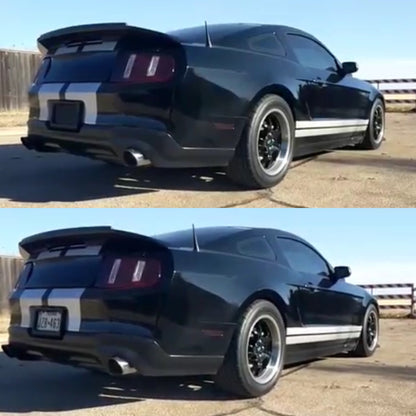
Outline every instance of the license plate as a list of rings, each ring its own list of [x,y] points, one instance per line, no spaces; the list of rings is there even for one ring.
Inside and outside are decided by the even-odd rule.
[[[57,129],[61,128],[62,129],[76,130],[79,128],[82,109],[82,102],[61,101],[52,103],[52,116],[50,122],[50,126]]]
[[[62,318],[62,311],[42,311],[42,310],[38,312],[37,319],[36,329],[39,331],[60,332],[61,328]]]

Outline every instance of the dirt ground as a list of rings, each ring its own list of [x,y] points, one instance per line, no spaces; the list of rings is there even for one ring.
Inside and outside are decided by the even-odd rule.
[[[26,133],[22,128],[0,129],[0,207],[307,207],[416,207],[416,113],[389,113],[387,119],[386,141],[378,151],[340,150],[295,161],[287,177],[275,188],[265,191],[247,191],[231,183],[221,169],[187,169],[173,170],[146,168],[134,170],[109,166],[101,162],[63,154],[42,154],[26,150],[20,143],[20,137]]]
[[[7,415],[35,412],[31,414],[100,415],[145,415],[226,416],[230,415],[247,416],[416,416],[416,320],[398,320],[386,319],[381,321],[381,332],[380,347],[373,357],[365,359],[345,357],[333,357],[285,369],[282,377],[274,390],[260,399],[250,400],[238,400],[217,390],[210,379],[202,377],[183,378],[145,379],[138,377],[115,379],[105,376],[91,374],[83,370],[42,362],[19,362],[0,353],[0,414]],[[0,341],[6,342],[6,335],[0,335]]]

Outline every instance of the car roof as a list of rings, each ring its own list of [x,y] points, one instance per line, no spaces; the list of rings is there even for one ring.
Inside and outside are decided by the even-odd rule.
[[[297,240],[302,241],[309,245],[311,244],[296,235],[282,230],[270,228],[244,227],[240,226],[215,226],[213,227],[196,227],[196,233],[198,237],[210,238],[211,237],[217,238],[220,237],[226,237],[242,233],[246,234],[251,232],[256,233],[263,233],[267,235],[273,235],[281,237],[292,238]],[[153,237],[161,241],[167,241],[178,236],[191,233],[193,229],[187,229],[185,230],[180,230],[165,234],[157,235]]]
[[[215,39],[220,40],[226,37],[242,33],[251,29],[260,28],[269,29],[281,33],[294,33],[308,36],[314,38],[312,35],[299,29],[293,27],[282,25],[263,24],[255,23],[223,23],[221,24],[208,24],[208,28],[210,36]],[[205,26],[201,25],[201,26],[190,27],[168,32],[168,34],[179,38],[180,39],[186,37],[194,37],[201,34],[205,34]]]

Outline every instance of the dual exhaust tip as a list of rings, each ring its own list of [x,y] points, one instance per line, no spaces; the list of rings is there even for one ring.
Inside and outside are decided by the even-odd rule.
[[[116,376],[120,376],[132,374],[137,373],[137,370],[133,367],[125,360],[119,357],[113,357],[109,359],[108,364],[108,370],[110,374]]]

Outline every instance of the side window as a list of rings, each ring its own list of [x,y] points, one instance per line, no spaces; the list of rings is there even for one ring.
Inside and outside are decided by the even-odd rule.
[[[318,253],[302,243],[291,239],[283,238],[278,238],[278,243],[290,266],[294,270],[301,272],[327,276],[329,272],[327,264]]]
[[[252,37],[248,39],[248,48],[253,51],[279,56],[285,56],[286,52],[283,45],[273,32],[267,34],[263,34]]]
[[[260,236],[243,239],[243,240],[236,242],[236,248],[238,253],[245,256],[259,258],[267,260],[275,260],[275,256],[273,251],[271,247],[265,238]]]
[[[336,59],[324,48],[319,44],[313,40],[300,35],[288,34],[288,40],[291,47],[300,64],[306,67],[308,67],[335,72],[337,69]]]

